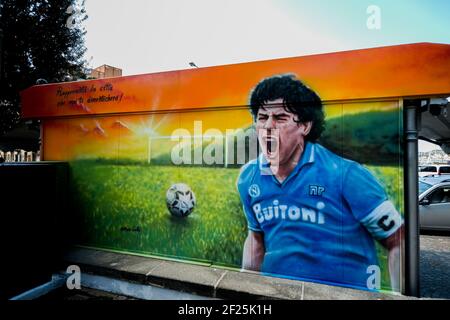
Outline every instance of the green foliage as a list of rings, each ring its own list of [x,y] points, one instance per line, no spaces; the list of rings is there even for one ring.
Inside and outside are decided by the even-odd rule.
[[[389,199],[393,202],[395,208],[399,211],[401,215],[404,215],[403,198],[403,169],[399,167],[371,166],[366,166],[374,175],[382,185],[387,194]],[[390,291],[390,283],[388,263],[388,251],[377,241],[376,246],[382,275],[381,282],[381,286],[382,290]]]
[[[16,125],[20,118],[20,109],[19,92],[35,84],[38,79],[44,79],[49,83],[66,81],[67,77],[78,79],[85,77],[85,62],[83,58],[85,50],[84,39],[85,32],[78,26],[69,29],[66,25],[71,14],[66,12],[70,5],[78,4],[81,11],[80,20],[85,20],[87,16],[84,10],[84,1],[70,0],[1,0],[0,6],[0,135]]]
[[[349,115],[331,119],[326,121],[326,129],[319,142],[332,151],[346,158],[354,160],[361,163],[365,163],[375,165],[398,165],[401,154],[401,134],[400,117],[401,113],[397,110],[390,111],[375,111]]]
[[[370,165],[366,166],[374,175],[381,184],[386,192],[389,198],[393,203],[395,207],[399,212],[403,214],[403,171],[402,167],[380,166],[376,166]]]

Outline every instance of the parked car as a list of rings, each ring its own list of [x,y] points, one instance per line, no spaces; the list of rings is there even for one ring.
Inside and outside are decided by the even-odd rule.
[[[419,204],[420,226],[421,229],[434,230],[443,230],[450,231],[450,178],[446,179],[443,179],[439,182],[433,184],[431,180],[425,181],[420,178],[419,185]]]
[[[420,178],[420,181],[427,184],[434,185],[438,183],[445,182],[450,182],[450,175],[442,175],[438,176],[434,175],[430,175],[432,176],[427,176]]]
[[[419,177],[432,176],[449,175],[450,177],[450,165],[427,165],[425,166],[419,166],[418,172],[419,176]]]

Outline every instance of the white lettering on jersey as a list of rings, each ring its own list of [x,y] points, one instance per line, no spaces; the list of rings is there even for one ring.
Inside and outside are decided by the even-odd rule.
[[[260,224],[266,221],[271,221],[274,219],[280,220],[301,221],[307,222],[315,224],[325,224],[325,218],[323,213],[319,211],[309,208],[302,207],[300,208],[294,205],[290,206],[280,204],[278,200],[274,200],[271,206],[262,207],[260,203],[253,204],[253,210],[257,220]]]

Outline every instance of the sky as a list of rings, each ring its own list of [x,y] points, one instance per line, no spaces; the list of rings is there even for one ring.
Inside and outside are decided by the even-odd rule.
[[[139,74],[191,68],[188,62],[193,62],[199,67],[211,66],[314,54],[417,42],[430,42],[450,44],[450,20],[448,16],[450,1],[444,0],[251,0],[86,0],[86,8],[89,19],[83,23],[86,28],[86,56],[91,68],[106,64],[124,69],[123,75]],[[369,29],[367,22],[374,21],[373,5],[379,13],[379,28]],[[425,143],[421,143],[422,150],[431,148]]]
[[[86,45],[88,49],[86,56],[92,67],[107,64],[122,68],[124,75],[138,74],[190,68],[189,61],[200,67],[339,51],[416,42],[450,43],[450,20],[448,16],[450,0],[308,0],[176,0],[86,0],[86,8],[89,18],[84,24],[87,30]],[[366,24],[373,12],[367,14],[367,10],[372,4],[380,9],[380,29],[369,29]]]
[[[434,150],[440,150],[442,149],[438,146],[434,144],[427,142],[428,141],[419,140],[418,147],[420,152],[428,152]]]

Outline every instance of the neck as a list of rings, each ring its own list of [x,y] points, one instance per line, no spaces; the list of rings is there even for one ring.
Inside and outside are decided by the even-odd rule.
[[[299,162],[303,153],[304,149],[304,144],[298,144],[295,149],[287,160],[282,163],[280,163],[278,167],[276,165],[272,166],[273,165],[270,166],[271,170],[275,175],[275,176],[280,183],[282,183],[290,174],[295,168]]]

